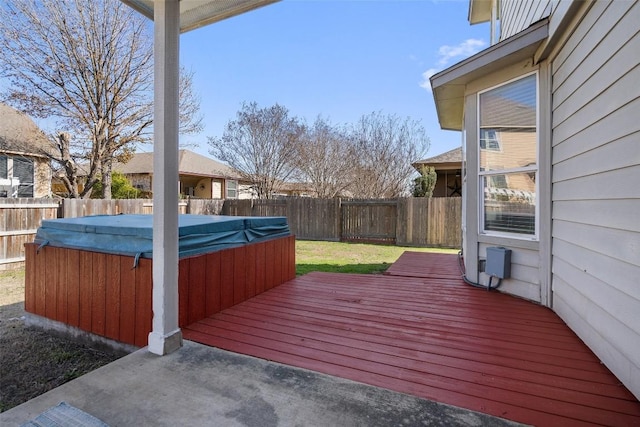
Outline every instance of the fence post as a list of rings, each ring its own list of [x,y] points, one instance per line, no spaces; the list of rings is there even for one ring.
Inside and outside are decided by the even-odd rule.
[[[412,198],[397,198],[396,231],[396,245],[407,245],[412,243]]]
[[[337,198],[336,208],[337,214],[336,213],[337,229],[337,235],[338,241],[342,241],[343,239],[343,222],[342,215],[343,217],[342,206],[342,198]]]

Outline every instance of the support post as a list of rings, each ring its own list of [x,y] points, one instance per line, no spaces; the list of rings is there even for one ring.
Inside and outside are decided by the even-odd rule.
[[[169,354],[182,346],[182,335],[178,325],[178,183],[179,78],[179,0],[155,1],[154,8],[154,148],[153,171],[153,310],[152,330],[148,339],[148,350],[152,353],[159,355]]]

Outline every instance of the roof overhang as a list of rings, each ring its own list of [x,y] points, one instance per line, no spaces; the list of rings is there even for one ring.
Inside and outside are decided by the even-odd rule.
[[[468,19],[470,24],[474,24],[481,23],[491,21],[492,0],[469,0],[469,6]]]
[[[463,129],[464,99],[466,85],[472,81],[528,58],[532,58],[540,45],[548,36],[548,18],[534,24],[527,29],[484,50],[471,57],[452,66],[434,75],[430,79],[439,122],[442,129],[459,131]]]
[[[213,23],[241,14],[266,5],[274,3],[280,0],[180,0],[180,32],[183,33]],[[153,20],[154,18],[154,0],[120,0],[124,3],[130,6],[145,16]]]
[[[411,164],[419,173],[422,166],[433,166],[436,171],[456,171],[462,169],[462,161],[458,162],[452,162],[432,163],[427,162],[419,161]]]

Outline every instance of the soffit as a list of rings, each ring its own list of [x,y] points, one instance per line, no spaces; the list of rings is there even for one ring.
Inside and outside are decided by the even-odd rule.
[[[216,22],[244,13],[263,6],[277,2],[278,0],[180,0],[180,32],[182,33]],[[124,3],[130,6],[145,16],[153,20],[154,16],[154,0],[120,0]]]
[[[434,75],[430,79],[439,122],[442,129],[455,130],[463,130],[464,97],[466,85],[470,82],[528,58],[532,58],[540,45],[548,36],[548,18],[534,24],[527,29],[484,50],[471,57],[452,66]]]

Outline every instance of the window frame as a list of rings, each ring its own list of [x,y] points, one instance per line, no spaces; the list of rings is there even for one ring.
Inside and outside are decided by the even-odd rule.
[[[477,200],[478,212],[478,231],[479,235],[491,236],[530,241],[539,241],[540,225],[540,136],[541,132],[540,125],[540,77],[538,69],[534,71],[512,78],[477,92],[476,97],[476,129],[478,138],[476,143],[477,151],[477,180],[478,196]],[[513,168],[507,168],[495,170],[481,170],[481,150],[496,151],[491,149],[483,149],[480,144],[482,129],[480,125],[481,111],[480,101],[481,95],[501,87],[526,78],[535,75],[536,125],[535,147],[536,159],[535,165]],[[485,178],[497,175],[504,175],[508,183],[508,175],[523,174],[530,174],[533,173],[535,181],[534,232],[531,234],[485,229],[485,189],[484,184]]]
[[[9,160],[10,156],[3,154],[1,155],[0,156],[0,179],[10,179],[9,172]]]
[[[21,173],[18,173],[18,164],[22,168],[26,168],[28,173],[28,180],[24,181],[20,179],[18,186],[17,193],[17,197],[33,198],[35,194],[35,185],[36,163],[33,158],[22,156],[12,156],[12,176],[14,177],[20,178]]]
[[[501,146],[500,141],[496,132],[494,128],[479,128],[479,149],[483,149],[490,151],[500,151],[502,150]],[[494,137],[490,138],[486,137],[483,138],[483,131],[488,133],[493,132]],[[487,149],[487,142],[495,143],[495,145]],[[484,149],[482,146],[483,140],[485,144]]]
[[[238,199],[239,191],[239,185],[237,180],[225,180],[225,199]],[[229,195],[230,190],[235,192],[235,196],[231,197]],[[234,184],[234,188],[230,189],[229,186],[230,182]]]
[[[0,179],[9,181],[11,184],[4,184],[5,189],[0,190],[0,198],[31,198],[35,197],[36,187],[37,161],[33,157],[20,155],[3,154],[0,154],[0,163],[2,163],[2,167],[0,167]],[[25,168],[28,173],[25,175],[23,170],[18,171],[18,168]],[[18,179],[18,185],[14,186],[14,179]],[[26,179],[20,179],[21,177]]]

